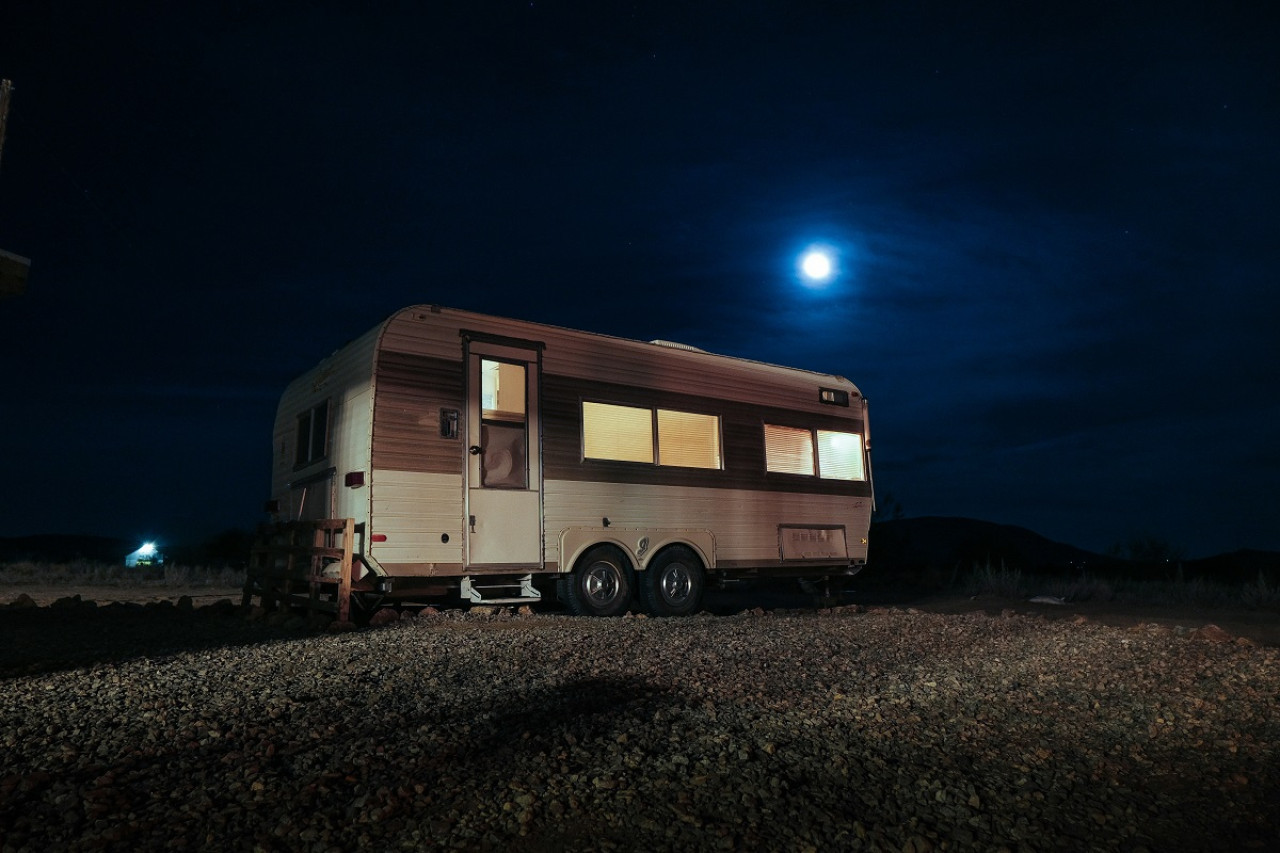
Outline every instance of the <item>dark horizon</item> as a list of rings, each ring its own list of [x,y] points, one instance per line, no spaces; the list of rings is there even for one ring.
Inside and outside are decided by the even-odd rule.
[[[575,3],[481,3],[446,9],[324,3],[108,9],[86,2],[30,4],[9,14],[0,33],[0,76],[15,83],[0,170],[0,249],[32,259],[26,294],[0,301],[9,473],[21,497],[5,508],[0,537],[65,532],[186,543],[257,522],[268,491],[272,416],[286,383],[405,305],[432,303],[631,338],[676,340],[719,353],[845,375],[869,398],[877,496],[893,495],[909,516],[952,515],[1020,526],[1097,553],[1136,536],[1154,536],[1196,557],[1242,549],[1280,550],[1276,378],[1280,372],[1277,218],[1280,99],[1277,22],[1265,10],[1194,3],[983,5],[869,3],[850,8],[765,1],[744,6],[658,4],[622,10]],[[806,287],[796,265],[809,245],[828,246],[838,266],[827,287]]]

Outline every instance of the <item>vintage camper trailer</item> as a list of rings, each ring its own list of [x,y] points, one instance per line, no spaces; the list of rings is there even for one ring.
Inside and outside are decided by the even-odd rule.
[[[818,579],[850,576],[865,564],[872,499],[866,400],[845,378],[722,356],[663,341],[642,342],[424,305],[404,309],[339,350],[288,386],[277,409],[270,508],[281,523],[347,531],[346,547],[316,548],[331,577],[349,571],[337,587],[316,589],[324,572],[310,571],[310,595],[360,607],[454,593],[473,603],[533,601],[552,591],[576,614],[617,615],[638,604],[656,615],[681,615],[697,609],[707,583],[766,574]],[[258,572],[245,594],[281,599]]]

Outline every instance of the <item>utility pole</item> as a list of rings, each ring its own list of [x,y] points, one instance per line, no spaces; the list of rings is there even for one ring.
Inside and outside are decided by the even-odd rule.
[[[0,249],[0,299],[21,294],[25,291],[31,260]],[[11,96],[13,88],[11,81],[3,78],[0,82],[0,156],[2,156]]]

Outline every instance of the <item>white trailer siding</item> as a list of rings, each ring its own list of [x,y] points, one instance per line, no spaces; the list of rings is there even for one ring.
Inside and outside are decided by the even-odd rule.
[[[461,475],[375,469],[373,473],[373,494],[372,513],[378,534],[387,537],[385,542],[371,543],[370,551],[385,568],[400,567],[397,573],[405,575],[426,575],[454,573],[463,567],[464,534],[461,502],[464,486]]]
[[[601,528],[603,517],[622,529],[705,530],[714,534],[713,568],[768,565],[780,562],[778,524],[814,527],[843,526],[849,531],[848,558],[855,560],[866,559],[865,527],[869,521],[870,501],[864,498],[831,499],[826,496],[746,490],[549,480],[546,485],[547,562],[558,566],[575,555],[559,554],[559,532],[570,528]],[[643,569],[654,548],[640,555],[635,544],[620,536],[638,567]]]
[[[278,407],[273,436],[274,460],[271,495],[281,505],[280,514],[286,518],[351,517],[362,523],[368,519],[368,493],[343,487],[341,481],[344,471],[364,470],[369,455],[371,418],[373,405],[372,370],[379,329],[374,329],[345,346],[288,386]],[[319,459],[303,464],[297,464],[298,417],[322,404],[327,406],[327,452]],[[305,508],[300,504],[305,490],[307,496]]]

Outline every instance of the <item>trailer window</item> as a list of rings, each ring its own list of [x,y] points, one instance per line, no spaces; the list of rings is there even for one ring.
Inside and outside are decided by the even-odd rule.
[[[765,424],[764,428],[765,438],[766,468],[767,472],[798,474],[811,476],[815,474],[813,434],[811,430],[798,428]]]
[[[481,482],[484,487],[525,489],[528,483],[527,444],[526,365],[481,359],[481,407],[480,446],[483,450],[480,461]]]
[[[650,463],[654,462],[653,418],[651,409],[600,403],[583,402],[583,454],[585,458]]]
[[[325,457],[327,448],[328,418],[328,401],[326,400],[298,416],[295,452],[295,465],[302,466]]]
[[[719,416],[699,414],[658,409],[657,414],[659,464],[672,466],[717,469],[721,468],[720,435]]]
[[[818,457],[820,477],[828,479],[857,480],[865,480],[862,436],[858,434],[823,430],[817,430]]]
[[[526,412],[525,389],[525,365],[494,361],[484,359],[481,363],[482,418],[512,422],[524,421]]]

